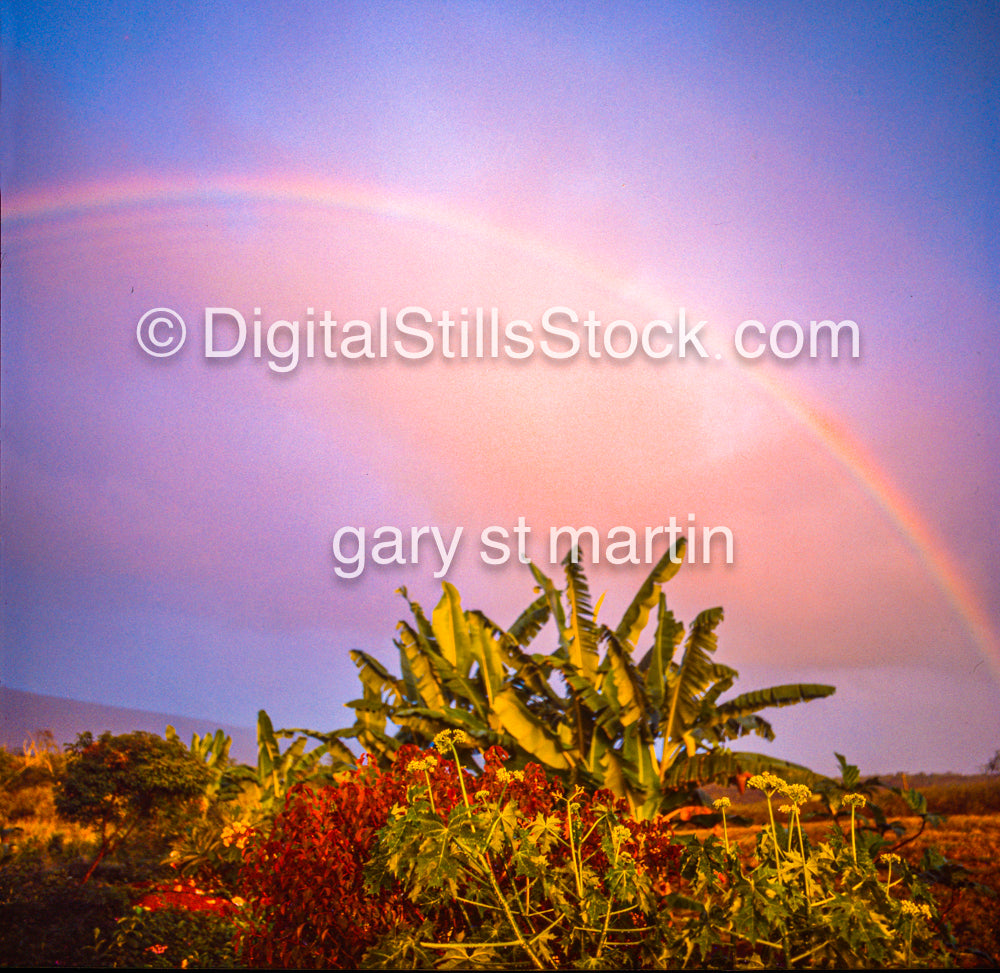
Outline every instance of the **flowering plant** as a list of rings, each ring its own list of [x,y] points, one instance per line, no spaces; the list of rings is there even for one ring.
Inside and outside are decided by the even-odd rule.
[[[663,949],[657,930],[667,919],[657,918],[677,878],[680,852],[665,821],[637,821],[628,814],[626,803],[604,792],[588,795],[547,777],[537,764],[512,773],[502,765],[508,756],[499,747],[486,751],[482,773],[474,777],[446,757],[460,740],[439,735],[435,752],[404,745],[390,771],[382,773],[365,761],[333,787],[294,789],[269,835],[247,844],[243,876],[248,920],[241,934],[241,959],[251,965],[351,968],[361,965],[435,965],[440,962],[480,963],[501,942],[529,966],[536,961],[564,965],[588,955],[602,956],[613,965],[617,950]]]

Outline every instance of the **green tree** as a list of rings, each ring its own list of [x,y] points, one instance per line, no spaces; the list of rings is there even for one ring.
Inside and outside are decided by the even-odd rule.
[[[96,741],[90,732],[80,734],[76,742],[67,746],[67,764],[59,779],[55,798],[57,811],[64,819],[93,825],[99,829],[101,841],[98,853],[82,881],[86,882],[106,854],[120,847],[140,824],[167,823],[184,811],[187,805],[204,795],[210,772],[177,739],[165,740],[152,733],[138,731],[117,736],[105,731]]]
[[[398,679],[364,651],[351,651],[363,688],[363,697],[348,704],[356,713],[355,726],[329,734],[329,738],[353,738],[385,766],[404,742],[425,746],[443,729],[464,729],[479,751],[498,744],[511,754],[514,768],[535,760],[570,783],[606,788],[628,799],[635,811],[646,817],[698,801],[701,783],[737,781],[766,769],[779,769],[791,779],[817,779],[805,768],[752,753],[733,753],[726,744],[751,733],[773,740],[773,729],[759,711],[831,695],[832,686],[808,684],[781,685],[720,700],[734,685],[738,672],[713,661],[722,608],[702,612],[686,631],[667,606],[661,587],[677,573],[685,551],[682,538],[655,565],[615,628],[597,622],[585,574],[573,550],[563,562],[566,586],[561,590],[533,564],[537,597],[506,631],[478,611],[463,611],[458,591],[449,582],[429,620],[417,602],[408,602],[414,622],[400,621],[397,640],[402,675]],[[530,651],[534,639],[551,618],[556,624],[556,648],[548,654]],[[655,608],[657,621],[648,647],[636,663],[637,647]],[[391,735],[385,725],[389,719],[400,729]]]

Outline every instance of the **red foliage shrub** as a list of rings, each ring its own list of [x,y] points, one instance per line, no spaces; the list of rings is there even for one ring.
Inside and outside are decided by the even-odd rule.
[[[397,886],[374,893],[365,888],[363,874],[379,830],[385,825],[394,806],[406,807],[411,786],[425,793],[428,777],[408,765],[424,755],[416,746],[403,746],[389,772],[382,772],[364,759],[336,785],[313,790],[303,784],[293,789],[269,834],[249,843],[245,850],[241,894],[247,901],[250,920],[240,937],[241,961],[249,965],[289,968],[356,968],[367,950],[399,924],[420,924],[424,917]],[[566,793],[561,781],[548,779],[539,765],[528,765],[522,779],[500,780],[505,751],[494,747],[485,754],[484,769],[477,777],[461,770],[470,801],[481,791],[494,800],[515,801],[527,822],[542,814],[564,813]],[[661,821],[637,821],[629,817],[627,803],[602,792],[577,797],[583,834],[592,831],[581,850],[599,867],[605,863],[596,830],[591,831],[597,801],[613,804],[635,840],[636,862],[668,880],[676,876],[680,847],[670,844],[670,832]],[[456,764],[440,758],[428,772],[435,810],[444,820],[463,798]],[[498,877],[501,886],[514,879],[501,873]],[[458,917],[434,917],[445,922]]]
[[[290,790],[284,810],[277,816],[270,834],[245,848],[242,886],[251,920],[241,937],[242,961],[251,966],[293,968],[353,968],[385,929],[407,917],[407,904],[396,891],[370,896],[364,889],[363,870],[370,847],[394,804],[405,799],[406,784],[395,771],[382,774],[373,765],[361,764],[343,783],[314,790],[302,784]]]

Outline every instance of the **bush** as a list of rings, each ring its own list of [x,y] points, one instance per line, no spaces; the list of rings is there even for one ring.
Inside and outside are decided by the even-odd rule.
[[[128,968],[210,969],[233,968],[235,964],[233,942],[235,927],[231,920],[215,911],[172,908],[154,909],[137,904],[118,921],[109,941],[99,941],[93,951],[95,965]]]
[[[702,904],[679,939],[686,947],[687,965],[729,968],[756,966],[784,968],[802,966],[828,968],[940,967],[950,965],[950,938],[923,877],[907,864],[876,831],[861,829],[858,818],[868,799],[860,793],[844,795],[842,805],[850,811],[849,834],[832,825],[826,842],[815,843],[805,836],[799,813],[811,796],[808,786],[790,784],[769,773],[749,778],[750,786],[765,793],[769,822],[758,832],[755,851],[747,857],[730,844],[724,823],[724,843],[713,836],[702,843],[692,839],[686,848],[684,871],[692,898]],[[715,805],[724,813],[730,802],[723,797]],[[786,803],[774,807],[779,794]]]
[[[267,837],[246,847],[241,894],[248,901],[246,923],[241,935],[240,958],[248,965],[311,969],[319,965],[342,969],[356,967],[367,949],[394,924],[416,916],[399,892],[385,891],[371,896],[364,889],[363,870],[377,832],[384,825],[393,806],[406,798],[406,781],[394,770],[383,774],[367,763],[346,774],[339,785],[313,789],[302,783],[291,790]]]
[[[249,921],[243,930],[239,957],[250,965],[303,967],[560,969],[564,968],[933,967],[950,964],[952,941],[926,883],[927,863],[915,869],[893,853],[879,834],[859,827],[866,796],[846,793],[842,802],[851,824],[846,834],[834,825],[826,842],[812,842],[801,828],[800,810],[812,796],[809,788],[763,773],[749,782],[767,796],[768,820],[749,855],[727,839],[724,798],[719,801],[724,838],[675,840],[663,818],[639,821],[606,790],[590,795],[549,779],[537,764],[509,773],[500,748],[490,749],[478,777],[458,768],[452,730],[436,738],[437,753],[404,746],[392,770],[382,773],[367,764],[344,776],[338,787],[294,790],[269,835],[248,842],[243,871]]]
[[[672,956],[672,912],[685,901],[675,892],[681,852],[663,818],[635,820],[626,801],[605,790],[589,793],[549,780],[537,764],[512,773],[502,767],[503,751],[493,750],[481,777],[470,787],[459,777],[459,799],[442,806],[440,784],[456,777],[453,766],[431,753],[409,763],[408,772],[418,774],[408,793],[408,806],[389,817],[366,873],[372,888],[401,887],[425,919],[418,925],[396,927],[365,955],[365,964],[376,968],[483,967],[566,969],[575,968],[664,967]],[[439,735],[436,746],[447,746],[447,733]]]
[[[639,945],[654,931],[644,919],[662,903],[677,872],[679,854],[664,823],[629,818],[626,803],[603,791],[593,795],[567,791],[535,765],[510,775],[502,766],[507,754],[495,747],[486,753],[484,771],[476,778],[435,754],[406,745],[388,773],[366,763],[343,775],[340,784],[316,790],[296,787],[269,835],[247,846],[243,890],[249,919],[242,933],[241,960],[249,965],[350,968],[362,965],[433,965],[445,950],[457,961],[481,961],[489,939],[514,940],[509,918],[471,900],[481,892],[498,904],[528,901],[513,919],[522,938],[534,941],[519,956],[538,951],[565,961],[590,951],[589,933],[572,941],[572,928],[596,910],[605,924],[603,938],[616,931]],[[472,852],[466,842],[474,835],[488,843]],[[448,944],[441,948],[424,947],[426,940]]]
[[[39,866],[31,861],[9,861],[0,868],[0,965],[30,968],[38,966],[73,966],[81,964],[81,959],[94,941],[95,929],[108,931],[114,927],[115,918],[127,908],[129,892],[126,888],[94,881],[82,886],[78,877],[74,878],[57,869]]]

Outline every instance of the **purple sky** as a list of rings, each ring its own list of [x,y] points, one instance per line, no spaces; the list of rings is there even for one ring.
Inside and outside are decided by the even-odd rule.
[[[870,771],[976,771],[1000,744],[996,10],[987,5],[2,4],[2,683],[12,689],[250,725],[265,707],[276,724],[331,729],[353,721],[343,704],[361,692],[348,651],[362,647],[397,669],[393,638],[404,585],[429,610],[439,597],[441,561],[427,537],[415,565],[372,563],[372,532],[436,526],[447,539],[463,528],[448,577],[466,605],[510,623],[533,596],[529,569],[486,565],[480,531],[531,526],[529,555],[556,577],[545,542],[551,527],[727,526],[734,560],[686,565],[666,590],[676,615],[726,607],[717,658],[741,673],[737,690],[785,682],[829,681],[833,698],[775,712],[775,755],[833,772],[834,750]],[[306,318],[377,321],[410,306],[533,324],[534,350],[523,359],[304,357]],[[594,359],[541,332],[544,311],[562,306],[610,322],[664,320],[677,332],[681,307],[707,353],[623,356],[626,328]],[[859,357],[742,358],[733,340],[744,321],[856,322]],[[236,308],[250,326],[259,307],[263,357],[206,358],[205,308]],[[603,620],[616,621],[649,568],[600,562],[587,568]],[[173,358],[142,352],[136,324],[150,308],[174,309],[187,323],[187,343]],[[299,320],[303,343],[297,367],[281,375],[266,332],[278,320]],[[369,558],[356,578],[331,550],[340,527],[365,528]],[[219,324],[217,343],[235,341],[235,325]]]

